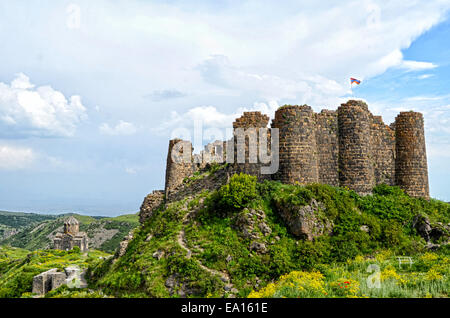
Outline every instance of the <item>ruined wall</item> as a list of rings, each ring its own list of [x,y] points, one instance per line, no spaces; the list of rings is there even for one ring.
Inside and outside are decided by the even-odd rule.
[[[155,209],[161,205],[164,201],[164,191],[159,190],[157,190],[148,195],[147,195],[142,204],[140,208],[139,216],[139,220],[141,224],[145,222],[147,220],[151,218],[154,209]]]
[[[259,142],[261,138],[259,128],[266,128],[267,136],[267,140],[265,143],[269,151],[270,145],[268,141],[270,140],[270,132],[267,128],[269,117],[258,112],[244,112],[244,114],[233,123],[234,135],[234,153],[233,168],[236,173],[244,173],[257,176],[259,180],[270,179],[272,175],[267,175],[261,174],[261,168],[262,164],[259,159]],[[245,149],[244,158],[239,158],[237,151],[241,148]],[[239,129],[245,133],[244,138],[240,138],[238,135]],[[250,156],[251,146],[256,146],[252,151],[256,156],[252,157]],[[256,128],[254,129],[247,130],[250,128]],[[252,143],[248,142],[253,139]],[[243,161],[246,163],[239,163]]]
[[[319,183],[328,184],[334,186],[339,186],[338,162],[339,156],[338,127],[337,111],[323,110],[320,113],[316,114],[316,140],[318,156],[318,165]]]
[[[178,139],[170,140],[169,145],[167,159],[166,173],[165,184],[165,195],[168,196],[177,186],[181,184],[186,177],[191,175],[194,171],[194,164],[192,158],[192,146],[191,142]]]
[[[375,184],[382,184],[395,185],[395,131],[390,127],[384,124],[381,116],[371,116],[371,158],[374,171]]]
[[[274,178],[283,182],[292,184],[297,182],[302,183],[309,183],[318,182],[318,157],[315,130],[315,121],[314,114],[310,106],[283,106],[276,111],[274,119],[272,123],[272,128],[279,128],[279,169]]]
[[[349,188],[363,195],[371,193],[372,189],[375,184],[373,164],[371,158],[371,149],[370,145],[371,137],[371,122],[368,109],[367,104],[361,101],[350,100],[346,104],[342,104],[338,109],[338,123],[339,145],[339,176],[340,186]]]
[[[426,147],[425,142],[423,114],[415,112],[401,112],[395,119],[396,152],[395,169],[395,183],[403,189],[411,196],[429,198],[429,190],[427,164]]]

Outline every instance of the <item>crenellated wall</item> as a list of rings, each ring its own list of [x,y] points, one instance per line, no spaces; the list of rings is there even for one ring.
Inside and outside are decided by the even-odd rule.
[[[191,142],[178,140],[170,140],[167,165],[165,194],[166,198],[182,184],[184,179],[205,166],[201,159],[209,158],[218,161],[217,150],[225,154],[227,149],[232,160],[224,155],[222,160],[231,163],[228,173],[245,173],[258,176],[258,180],[272,179],[291,184],[323,183],[335,186],[347,187],[363,195],[370,193],[376,184],[398,185],[412,196],[429,198],[428,176],[423,117],[421,113],[403,112],[398,115],[395,122],[389,126],[385,124],[380,116],[374,116],[363,101],[350,100],[335,111],[323,110],[319,113],[314,113],[311,107],[306,105],[301,106],[291,105],[282,106],[276,112],[270,128],[266,127],[270,117],[259,112],[246,112],[233,123],[234,139],[227,144],[233,146],[235,150],[226,148],[227,142],[217,141],[209,145],[198,155],[193,155]],[[274,175],[261,175],[260,169],[263,164],[258,160],[249,160],[249,139],[260,140],[259,128],[267,128],[268,133],[268,149],[270,149],[270,135],[273,128],[279,128],[279,169]],[[188,153],[182,153],[178,156],[194,159],[192,163],[175,162],[170,154],[175,145],[182,143]],[[245,163],[238,162],[237,153],[238,145],[244,148]],[[244,138],[236,136],[239,131],[247,132]],[[255,128],[253,137],[248,128]]]

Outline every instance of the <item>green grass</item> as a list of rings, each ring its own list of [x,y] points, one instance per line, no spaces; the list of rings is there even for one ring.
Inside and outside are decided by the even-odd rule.
[[[71,251],[48,250],[31,252],[23,249],[6,247],[0,247],[0,298],[27,297],[31,295],[32,281],[33,277],[43,272],[53,268],[57,268],[61,270],[70,265],[76,265],[82,268],[86,268],[91,265],[100,261],[100,257],[105,257],[109,255],[100,251],[91,250],[87,253],[81,253],[75,250]]]
[[[118,217],[105,218],[105,220],[109,220],[113,221],[124,222],[132,223],[136,225],[140,224],[139,223],[139,216],[136,212],[136,214],[129,214],[117,216]]]
[[[319,297],[324,298],[355,297],[384,298],[417,298],[432,297],[437,298],[449,296],[450,286],[450,257],[441,253],[434,253],[430,252],[418,254],[412,257],[412,266],[398,263],[396,256],[389,250],[384,250],[370,258],[359,256],[342,264],[320,264],[313,272],[294,272],[283,276],[275,282],[268,285],[258,291],[252,291],[249,297],[278,298],[284,297],[293,298],[312,298]]]

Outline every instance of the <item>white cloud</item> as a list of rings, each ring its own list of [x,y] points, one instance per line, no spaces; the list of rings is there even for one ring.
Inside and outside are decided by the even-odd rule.
[[[24,169],[28,167],[32,164],[35,159],[35,154],[31,148],[19,147],[12,146],[6,145],[0,145],[0,170],[17,170]]]
[[[36,88],[25,74],[20,73],[10,84],[0,83],[0,136],[72,136],[75,132],[77,126],[86,116],[86,108],[82,105],[80,96],[74,95],[67,100],[63,94],[49,86],[43,86]]]
[[[137,170],[135,168],[127,167],[126,166],[125,171],[128,175],[129,174],[133,175],[137,173]]]
[[[434,74],[424,74],[417,77],[419,79],[426,79],[434,76]]]
[[[439,67],[435,64],[430,62],[423,62],[417,61],[405,60],[400,64],[400,66],[398,67],[403,68],[409,71],[420,71],[432,69]],[[422,77],[425,78],[427,77]]]
[[[100,133],[101,133],[105,135],[117,136],[121,135],[123,136],[132,135],[136,133],[137,131],[136,127],[131,123],[120,120],[119,123],[112,127],[108,124],[106,123],[102,123],[99,128]]]
[[[430,101],[435,101],[444,99],[447,96],[412,96],[414,97],[409,97],[405,98],[405,101],[408,102],[413,102]]]

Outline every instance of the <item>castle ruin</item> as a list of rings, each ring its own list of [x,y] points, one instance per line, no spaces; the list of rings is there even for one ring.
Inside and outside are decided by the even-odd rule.
[[[210,144],[201,152],[200,157],[212,150],[227,156],[226,162],[230,162],[234,173],[242,172],[258,176],[259,180],[267,179],[278,180],[284,183],[295,184],[321,183],[348,188],[362,195],[370,194],[374,186],[380,184],[396,185],[403,189],[410,196],[429,199],[429,190],[423,114],[416,112],[401,112],[390,126],[384,124],[381,116],[374,116],[369,110],[366,102],[350,99],[347,103],[341,104],[336,111],[326,110],[316,113],[307,105],[299,106],[285,105],[277,110],[269,128],[269,117],[258,112],[246,112],[232,124],[235,132],[234,140],[227,142],[215,142],[212,148]],[[185,178],[190,176],[201,168],[197,155],[192,154],[192,143],[176,139],[170,141],[167,162],[165,192],[166,197],[180,186]],[[260,128],[266,128],[269,136],[274,128],[278,128],[279,140],[278,156],[279,166],[277,173],[261,176],[260,169],[264,164],[247,157],[253,140],[260,140]],[[240,142],[246,150],[245,162],[236,160],[236,148]],[[237,137],[236,130],[245,129],[256,128],[256,135],[244,135],[245,140]],[[173,151],[175,147],[183,150],[178,154],[187,160],[174,160]]]
[[[72,250],[77,245],[83,253],[88,250],[88,238],[86,232],[79,232],[79,222],[75,217],[71,216],[64,221],[64,229],[63,233],[59,233],[55,235],[54,242],[54,249],[63,250]]]

